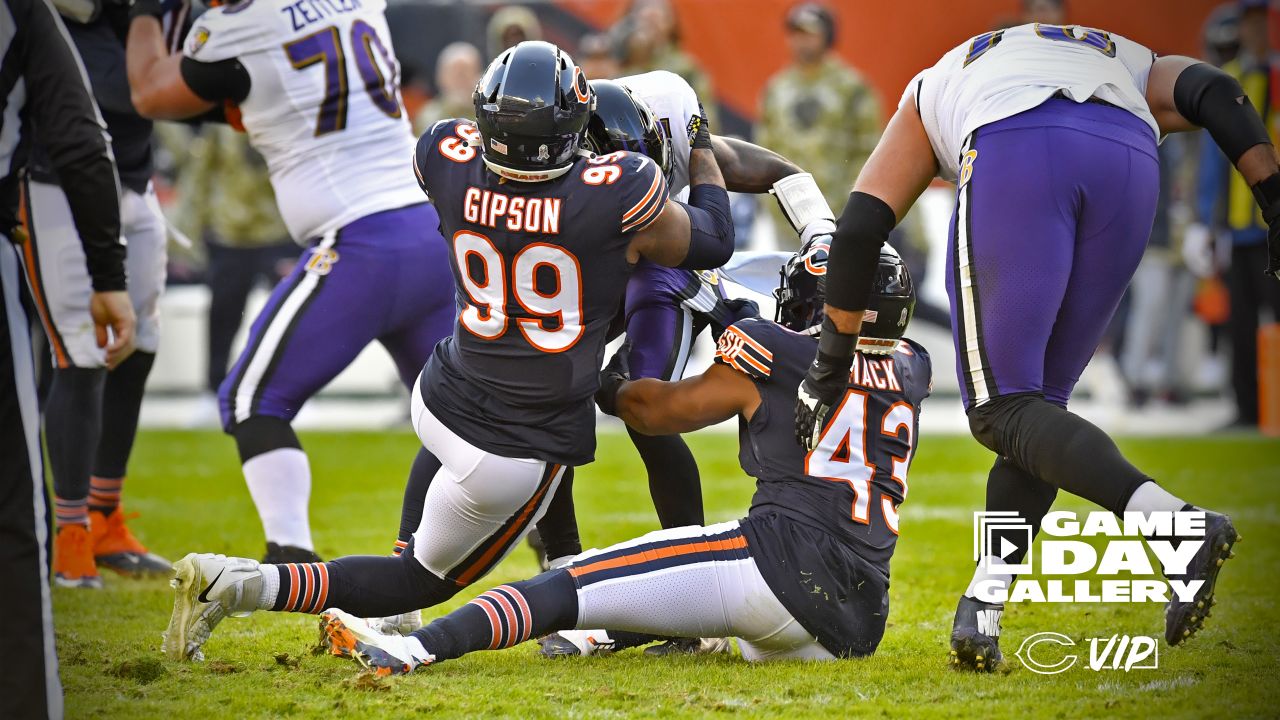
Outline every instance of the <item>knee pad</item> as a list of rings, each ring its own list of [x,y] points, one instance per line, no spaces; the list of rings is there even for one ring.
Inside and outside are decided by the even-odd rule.
[[[1001,455],[1007,455],[1008,433],[1020,411],[1031,404],[1044,399],[1038,392],[998,396],[969,410],[967,416],[972,436],[985,447]]]
[[[235,439],[242,464],[252,458],[270,451],[283,448],[301,449],[300,442],[288,421],[270,416],[260,415],[251,417],[243,422],[231,424],[227,432]]]

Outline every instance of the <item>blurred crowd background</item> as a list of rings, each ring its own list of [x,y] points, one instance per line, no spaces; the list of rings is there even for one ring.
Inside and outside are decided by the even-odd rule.
[[[965,0],[789,2],[785,0],[549,0],[515,3],[468,0],[392,0],[388,16],[401,69],[402,98],[418,132],[440,118],[471,116],[471,90],[490,58],[523,39],[546,39],[570,51],[589,78],[611,78],[663,68],[687,78],[703,101],[715,133],[743,137],[780,152],[814,174],[836,214],[911,76],[972,34],[1026,22],[1088,25],[1123,34],[1161,53],[1193,55],[1211,61],[1237,76],[1275,134],[1280,125],[1280,66],[1272,53],[1280,33],[1280,3],[1266,0]],[[1095,401],[1123,408],[1175,408],[1215,398],[1223,410],[1190,431],[1257,428],[1262,407],[1280,407],[1280,285],[1264,278],[1266,229],[1246,186],[1204,134],[1168,138],[1161,146],[1161,203],[1146,256],[1084,385]],[[264,164],[241,135],[224,126],[164,125],[159,133],[163,203],[173,228],[168,282],[174,287],[165,300],[166,337],[151,390],[172,394],[211,392],[221,380],[255,299],[287,272],[299,253],[277,215]],[[947,310],[941,275],[954,191],[938,183],[892,238],[924,289],[917,317],[946,345]],[[769,197],[733,197],[740,248],[791,249],[796,243]],[[376,358],[355,366],[335,384],[349,395],[396,393],[394,373],[380,380]],[[1264,414],[1272,432],[1280,432],[1280,418]]]

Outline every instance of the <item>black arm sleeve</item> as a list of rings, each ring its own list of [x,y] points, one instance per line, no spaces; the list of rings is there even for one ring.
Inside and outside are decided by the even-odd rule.
[[[1205,63],[1199,63],[1185,68],[1177,77],[1174,88],[1174,104],[1179,113],[1189,121],[1205,129],[1234,165],[1246,151],[1259,144],[1269,144],[1271,140],[1261,117],[1251,103],[1237,80],[1221,70]]]
[[[126,286],[124,263],[125,247],[120,240],[119,190],[115,166],[103,123],[93,102],[89,85],[63,26],[46,1],[11,3],[11,9],[27,5],[26,37],[23,46],[22,70],[28,92],[27,111],[35,129],[36,141],[46,152],[69,202],[71,213],[86,254],[88,271],[95,291],[123,290]]]
[[[213,62],[201,62],[188,57],[182,57],[180,64],[180,71],[183,79],[196,95],[207,101],[218,103],[225,101],[240,103],[246,98],[250,90],[250,77],[238,59],[234,58]]]
[[[897,223],[895,213],[888,205],[875,196],[860,192],[852,192],[840,217],[833,237],[827,265],[826,290],[826,303],[841,310],[855,311],[866,310],[877,268],[880,249]]]

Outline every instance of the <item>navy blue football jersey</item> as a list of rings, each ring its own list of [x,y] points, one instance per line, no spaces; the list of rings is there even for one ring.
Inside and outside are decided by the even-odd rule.
[[[476,446],[494,454],[580,466],[593,460],[595,444],[593,404],[608,328],[620,304],[632,268],[625,255],[632,236],[660,216],[668,196],[666,180],[648,157],[627,152],[580,158],[563,175],[535,183],[507,181],[488,169],[483,162],[479,132],[469,120],[440,121],[418,141],[414,170],[440,216],[441,232],[451,246],[459,315],[454,334],[437,347],[423,374],[421,390],[426,407],[453,431]]]
[[[796,392],[817,348],[817,339],[793,332],[768,320],[756,318],[736,322],[719,337],[716,359],[754,379],[762,401],[750,421],[740,421],[740,465],[757,480],[757,488],[743,529],[766,582],[793,616],[830,651],[840,656],[869,654],[879,642],[887,615],[889,564],[898,534],[898,506],[908,497],[907,472],[916,446],[920,405],[930,392],[931,364],[927,351],[911,340],[903,340],[893,355],[856,354],[846,393],[831,414],[817,448],[807,453],[794,438]]]

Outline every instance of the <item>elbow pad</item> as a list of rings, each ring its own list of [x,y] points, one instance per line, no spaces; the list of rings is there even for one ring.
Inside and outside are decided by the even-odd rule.
[[[850,311],[866,310],[878,266],[880,250],[897,222],[895,213],[884,201],[872,195],[856,191],[851,194],[839,220],[832,239],[827,266],[825,289],[825,301],[833,307]]]
[[[1271,141],[1262,119],[1249,100],[1239,82],[1226,72],[1205,63],[1199,63],[1185,68],[1174,82],[1174,106],[1184,118],[1208,131],[1216,143],[1234,165],[1246,151],[1259,144],[1267,144]]]
[[[735,232],[727,192],[724,188],[709,184],[699,184],[690,189],[689,203],[685,206],[690,222],[690,241],[687,255],[678,267],[693,270],[718,268],[730,259],[734,250]]]

